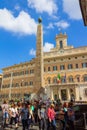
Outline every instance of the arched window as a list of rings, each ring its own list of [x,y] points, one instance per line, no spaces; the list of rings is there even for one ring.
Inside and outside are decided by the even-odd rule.
[[[80,82],[80,77],[77,77],[77,82]]]
[[[77,82],[80,82],[80,75],[76,75],[75,79],[76,79]]]
[[[61,83],[65,83],[66,81],[65,76],[61,77]]]
[[[53,83],[57,83],[57,77],[54,77],[53,82]]]
[[[48,71],[50,71],[50,67],[48,67]]]
[[[63,47],[63,43],[61,39],[60,44],[60,49],[64,48]]]
[[[70,76],[69,78],[69,82],[73,82],[74,80],[73,81],[73,76]]]
[[[84,82],[87,82],[87,75],[84,75],[83,78]]]
[[[44,72],[46,72],[46,68],[44,66]]]
[[[51,82],[51,80],[50,76],[47,80],[48,84],[52,83]]]

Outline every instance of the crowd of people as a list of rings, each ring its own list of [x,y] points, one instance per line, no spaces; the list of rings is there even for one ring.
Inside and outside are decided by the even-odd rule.
[[[22,124],[22,130],[29,130],[33,125],[38,124],[39,128],[39,130],[52,130],[50,129],[57,130],[74,130],[74,124],[75,116],[74,111],[72,105],[73,107],[73,102],[68,102],[70,103],[65,102],[63,103],[55,101],[48,100],[46,101],[40,100],[36,101],[36,100],[34,101],[25,101],[17,102],[15,103],[14,101],[10,103],[7,103],[5,100],[1,105],[2,111],[3,123],[3,127],[8,127],[9,124],[10,128],[14,127],[13,126],[13,121],[15,125],[15,129],[17,129],[18,128],[20,123]],[[61,123],[62,124],[60,129],[58,125]]]

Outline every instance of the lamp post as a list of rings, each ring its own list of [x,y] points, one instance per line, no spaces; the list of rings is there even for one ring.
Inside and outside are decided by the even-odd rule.
[[[11,72],[11,78],[10,83],[9,94],[9,100],[11,100],[11,95],[12,91],[11,93],[12,86],[13,74],[13,72]]]

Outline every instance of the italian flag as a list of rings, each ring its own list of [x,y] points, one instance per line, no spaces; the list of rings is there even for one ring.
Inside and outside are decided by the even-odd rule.
[[[61,79],[61,77],[59,73],[57,76],[58,83],[60,83]]]

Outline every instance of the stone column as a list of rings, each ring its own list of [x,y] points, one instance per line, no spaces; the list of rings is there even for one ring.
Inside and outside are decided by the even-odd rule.
[[[67,98],[70,102],[70,93],[68,88],[67,91]]]
[[[37,88],[38,91],[42,86],[43,88],[43,71],[44,73],[43,69],[44,71],[43,62],[43,32],[42,21],[40,17],[38,20],[39,24],[38,22],[37,33],[37,37],[36,50],[36,55],[35,68],[35,86],[34,84],[35,88]]]
[[[58,94],[59,92],[59,98],[61,101],[61,90],[60,88]]]

